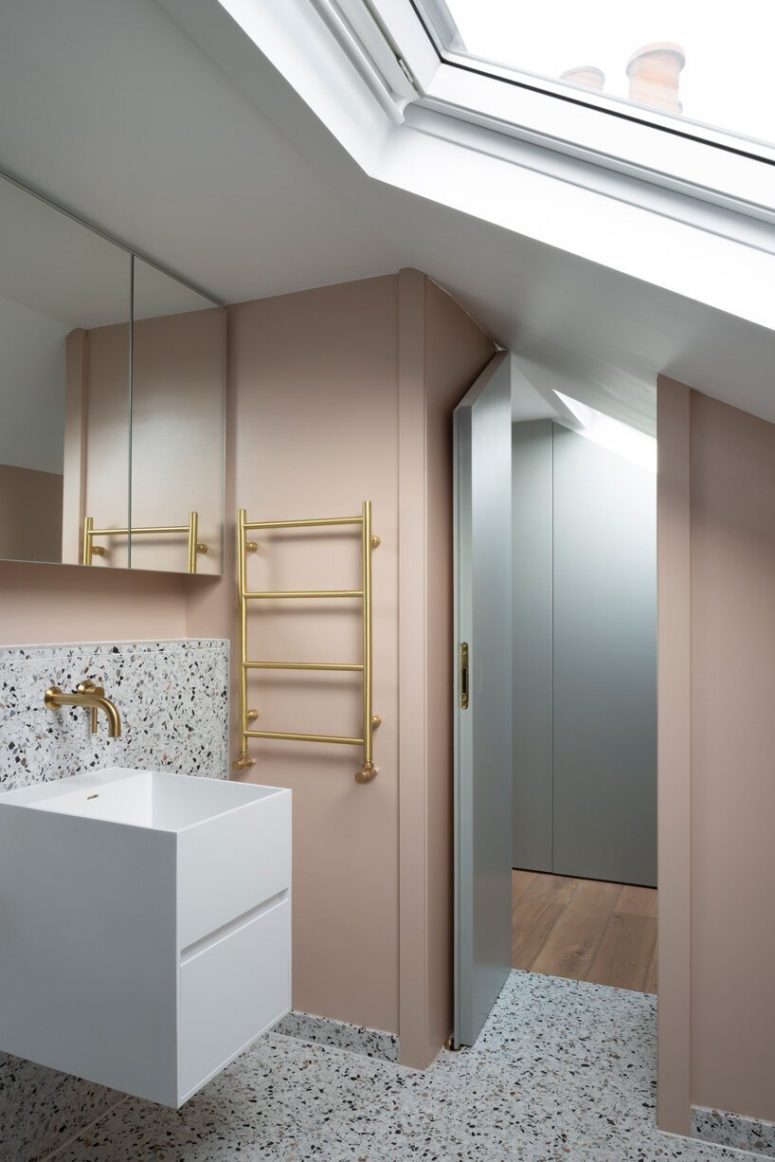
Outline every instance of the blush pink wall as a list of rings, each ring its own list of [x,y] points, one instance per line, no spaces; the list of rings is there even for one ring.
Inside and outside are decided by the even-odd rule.
[[[197,556],[197,573],[216,576],[222,572],[224,446],[218,435],[224,423],[224,395],[227,360],[227,317],[224,308],[212,308],[143,319],[133,323],[132,412],[132,526],[186,524],[190,510],[199,513],[199,541],[208,545],[208,552]],[[186,535],[135,537],[132,546],[132,565],[146,570],[186,570]]]
[[[110,641],[188,637],[185,582],[179,576],[89,569],[80,566],[29,564],[0,561],[0,644],[5,645],[105,640]]]
[[[82,342],[81,364],[78,370],[83,391],[81,405],[85,413],[82,430],[83,440],[80,448],[86,479],[82,492],[86,515],[93,516],[95,528],[125,528],[129,518],[129,444],[130,406],[129,383],[129,324],[120,323],[78,333]],[[104,556],[95,556],[92,568],[105,570],[126,567],[128,562],[128,543],[126,537],[100,539],[99,545],[107,550]],[[66,453],[65,466],[75,468],[78,463],[78,454]],[[71,386],[68,384],[68,419],[73,411]],[[67,481],[69,494],[76,494],[78,487],[75,482]],[[81,560],[79,539],[77,556],[71,563]],[[68,370],[77,366],[75,360]]]
[[[691,683],[690,394],[688,387],[660,380],[657,395],[658,446],[657,537],[658,781],[658,1094],[657,1120],[662,1129],[687,1135],[690,1127],[691,869]]]
[[[494,352],[492,344],[453,300],[416,270],[390,276],[230,307],[230,396],[234,507],[245,507],[252,520],[357,513],[362,499],[373,500],[374,528],[383,541],[374,554],[374,710],[384,718],[373,745],[379,774],[372,784],[359,787],[352,778],[360,760],[355,749],[275,742],[249,744],[258,761],[247,777],[294,789],[294,1005],[313,1013],[400,1032],[402,1061],[427,1065],[450,1032],[451,984],[451,410]],[[251,680],[252,698],[265,729],[359,734],[359,683],[338,675],[277,674]],[[249,648],[259,658],[346,660],[359,657],[359,606],[347,604],[294,606],[251,610]],[[249,584],[268,588],[347,587],[358,581],[358,537],[331,533],[259,535],[259,552],[249,560]],[[234,627],[233,575],[219,612],[217,592],[199,594],[196,618]]]
[[[666,592],[661,574],[660,727],[660,1123],[667,1129],[686,1130],[689,1103],[775,1121],[775,1007],[771,998],[775,964],[775,925],[772,921],[772,886],[775,876],[773,753],[775,742],[775,426],[664,378],[660,383],[660,505],[661,567],[672,571],[673,589]]]
[[[693,1103],[775,1121],[775,921],[772,902],[775,879],[775,434],[774,425],[694,392],[691,397],[692,803],[692,1034],[691,1087]]]
[[[87,399],[88,377],[88,355],[87,332],[81,328],[70,331],[66,340],[65,420],[63,458],[63,493],[61,523],[61,561],[74,566],[81,561],[83,519],[86,512],[86,461],[88,406]]]
[[[191,636],[235,636],[234,513],[241,505],[253,519],[354,513],[370,498],[381,546],[374,554],[374,709],[384,720],[374,739],[378,778],[364,787],[353,781],[360,753],[353,749],[286,743],[251,743],[258,763],[246,777],[294,789],[294,1005],[314,1013],[400,1033],[402,1061],[425,1066],[451,1029],[451,411],[495,351],[490,341],[454,301],[418,271],[242,304],[228,310],[227,554],[222,579],[62,567],[0,565],[0,643]],[[290,673],[250,683],[265,728],[358,734],[359,686],[348,675]],[[276,608],[251,612],[250,649],[259,657],[358,659],[360,650],[358,606]],[[249,567],[252,581],[270,587],[351,587],[358,579],[357,539],[337,531],[325,534],[265,536]]]
[[[59,474],[0,464],[0,558],[24,561],[59,561],[61,552],[61,523],[63,476]]]
[[[373,743],[378,777],[363,787],[353,781],[361,756],[355,748],[282,742],[250,743],[257,761],[248,778],[293,789],[294,898],[294,1008],[391,1031],[398,1030],[398,955],[397,582],[397,282],[390,276],[230,307],[230,360],[236,417],[236,500],[252,520],[356,514],[365,498],[372,500],[374,528],[383,541],[373,555],[374,617],[374,710],[384,718]],[[248,635],[252,656],[260,659],[358,661],[360,610],[358,602],[252,604]],[[251,675],[250,694],[264,729],[359,735],[359,676],[290,673]],[[360,542],[350,529],[258,535],[259,551],[247,564],[251,588],[358,588]]]

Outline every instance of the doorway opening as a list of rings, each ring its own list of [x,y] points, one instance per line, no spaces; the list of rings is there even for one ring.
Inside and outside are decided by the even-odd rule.
[[[456,411],[456,635],[460,673],[456,687],[456,1043],[472,1045],[511,970],[656,994],[657,926],[656,843],[656,390],[647,386],[614,388],[583,381],[560,390],[504,352],[493,362]]]
[[[574,387],[575,396],[556,391],[538,392],[520,375],[514,373],[512,431],[512,891],[512,967],[645,992],[656,991],[656,393],[601,392],[592,385]]]

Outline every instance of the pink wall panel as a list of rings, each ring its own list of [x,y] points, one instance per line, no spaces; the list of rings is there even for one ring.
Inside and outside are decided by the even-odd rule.
[[[294,795],[294,1007],[318,1014],[388,1030],[398,1029],[397,604],[397,290],[394,276],[238,305],[230,310],[230,359],[236,417],[236,502],[253,520],[356,514],[364,498],[372,500],[374,527],[383,543],[373,556],[374,612],[374,709],[384,720],[374,739],[378,778],[363,787],[354,782],[361,752],[351,747],[254,741],[249,748],[258,760],[249,778],[292,788]],[[249,639],[253,656],[265,659],[359,661],[359,602],[273,604],[251,609]],[[264,729],[360,734],[358,675],[278,673],[253,677],[249,686]],[[258,535],[260,550],[249,562],[249,585],[256,588],[357,588],[359,584],[359,539],[352,530]]]
[[[68,642],[111,641],[186,637],[187,633],[184,581],[178,576],[87,569],[77,566],[22,564],[0,561],[0,645]]]
[[[775,876],[773,755],[775,748],[775,426],[672,381],[659,380],[660,697],[659,814],[660,879],[659,960],[660,1055],[659,1116],[662,1128],[687,1132],[690,1104],[775,1121],[775,1003],[775,925],[772,919],[772,886]]]
[[[775,1121],[775,922],[772,905],[775,875],[775,428],[772,424],[693,392],[691,411],[692,440],[691,583],[692,607],[692,1062],[692,1103]]]

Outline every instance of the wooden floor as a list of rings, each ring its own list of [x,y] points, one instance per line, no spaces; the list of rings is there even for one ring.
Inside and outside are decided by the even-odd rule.
[[[515,968],[656,994],[656,889],[638,887],[515,870],[513,874],[512,921],[512,963]]]

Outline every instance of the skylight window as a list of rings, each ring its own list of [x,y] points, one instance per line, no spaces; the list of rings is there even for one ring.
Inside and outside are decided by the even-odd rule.
[[[523,232],[530,217],[540,238],[550,235],[585,255],[589,248],[575,228],[574,190],[586,191],[578,208],[619,270],[616,229],[624,230],[630,248],[638,251],[641,234],[630,232],[632,214],[611,212],[614,202],[652,215],[642,236],[649,269],[655,258],[649,236],[658,216],[770,254],[775,251],[775,105],[770,96],[772,46],[775,41],[775,0],[738,0],[723,6],[710,0],[480,0],[256,0],[218,0],[257,44],[271,43],[317,109],[321,83],[332,90],[325,121],[355,157],[362,150],[367,173],[383,169],[390,183],[405,173],[409,188],[425,197],[438,188],[440,200]],[[493,158],[504,180],[493,181],[493,168],[474,159]],[[305,52],[314,60],[312,80],[305,75]],[[308,39],[318,35],[327,66]],[[470,158],[452,178],[448,173],[467,154]],[[596,207],[586,193],[610,200]]]
[[[566,93],[599,100],[609,98],[642,111],[650,111],[766,143],[775,143],[775,104],[772,98],[772,46],[775,41],[775,0],[738,0],[732,5],[696,0],[557,0],[529,4],[515,0],[446,0],[446,7],[460,34],[454,38],[455,53],[480,67],[487,61],[521,72],[526,80],[557,82]]]

